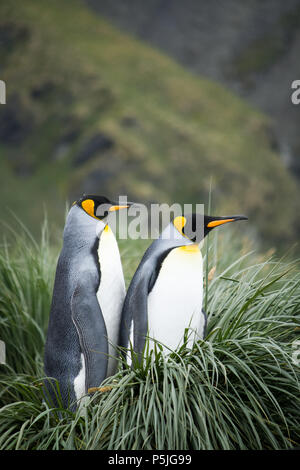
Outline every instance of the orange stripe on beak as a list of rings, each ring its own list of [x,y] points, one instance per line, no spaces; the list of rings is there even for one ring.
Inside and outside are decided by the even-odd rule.
[[[118,205],[114,205],[116,206],[111,206],[109,209],[110,212],[116,211],[122,209],[128,208],[130,206],[126,205],[122,205],[120,206]]]
[[[207,224],[208,229],[209,228],[211,228],[230,222],[236,220],[232,218],[229,219],[219,220],[212,221]]]

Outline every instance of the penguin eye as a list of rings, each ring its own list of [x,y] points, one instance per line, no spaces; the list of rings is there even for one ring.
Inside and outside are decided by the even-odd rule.
[[[81,204],[82,208],[84,209],[87,214],[95,218],[97,218],[95,215],[95,204],[93,200],[91,199],[85,199]]]

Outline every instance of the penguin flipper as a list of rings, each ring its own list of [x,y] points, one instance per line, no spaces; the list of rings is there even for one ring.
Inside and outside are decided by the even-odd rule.
[[[139,283],[138,293],[135,297],[134,301],[135,303],[134,310],[134,347],[135,351],[141,355],[143,353],[145,346],[146,338],[148,331],[148,294],[149,288],[148,279],[146,278]]]
[[[85,274],[79,281],[73,294],[71,303],[72,311],[72,318],[77,330],[82,351],[85,359],[86,377],[86,392],[93,387],[98,387],[105,378],[107,374],[108,356],[108,345],[106,325],[97,299],[93,275]]]
[[[120,343],[123,348],[128,344],[129,330],[133,321],[134,327],[134,350],[141,356],[144,350],[148,331],[148,296],[154,286],[160,271],[163,260],[174,246],[165,245],[157,252],[158,245],[156,240],[146,251],[137,269],[129,286],[125,299],[122,313]]]
[[[121,321],[120,345],[127,349],[129,340],[131,327],[132,328],[134,324],[134,331],[133,340],[135,352],[141,354],[144,348],[145,342],[145,338],[147,334],[148,316],[147,298],[148,294],[148,285],[149,277],[142,274],[141,276],[135,276],[130,285],[124,302]]]

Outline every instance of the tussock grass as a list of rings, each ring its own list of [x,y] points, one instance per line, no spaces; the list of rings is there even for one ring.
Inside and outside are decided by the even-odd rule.
[[[216,237],[210,240],[208,270],[216,265],[214,277],[206,283],[208,334],[206,339],[195,344],[193,350],[188,350],[185,345],[166,359],[161,354],[159,344],[153,357],[132,369],[121,359],[118,373],[103,383],[108,387],[105,392],[96,392],[84,409],[75,413],[61,409],[54,410],[43,402],[41,380],[43,376],[42,359],[57,252],[49,248],[47,227],[44,226],[42,240],[38,245],[27,233],[15,234],[16,241],[11,248],[6,242],[1,246],[0,263],[0,338],[6,342],[7,354],[7,365],[0,365],[0,449],[268,449],[286,449],[299,445],[299,367],[292,361],[293,341],[299,337],[300,277],[297,264],[271,258],[265,260],[250,252],[246,242],[243,246],[237,246],[230,232],[232,251],[228,249],[226,238]],[[135,266],[137,254],[134,250],[131,263],[125,264],[125,274],[128,279]],[[130,259],[131,248],[126,250],[126,260]]]

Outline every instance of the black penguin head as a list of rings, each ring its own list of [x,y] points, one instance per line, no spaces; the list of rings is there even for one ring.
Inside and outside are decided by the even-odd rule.
[[[233,222],[241,220],[248,220],[248,218],[247,217],[243,215],[227,216],[216,217],[212,216],[206,216],[205,214],[204,219],[204,237],[214,228],[230,222]]]
[[[130,202],[126,205],[120,205],[104,196],[100,195],[88,195],[84,194],[81,198],[72,204],[78,206],[86,213],[90,216],[96,219],[101,220],[108,216],[110,212],[116,211],[122,209],[128,208],[131,204]]]
[[[174,219],[173,223],[177,230],[184,236],[188,238],[192,241],[196,243],[200,243],[211,230],[216,227],[227,223],[236,221],[241,220],[247,220],[248,218],[242,215],[233,216],[217,217],[193,213],[194,214],[188,214],[184,216],[179,216]]]

